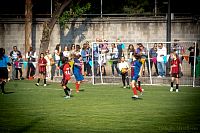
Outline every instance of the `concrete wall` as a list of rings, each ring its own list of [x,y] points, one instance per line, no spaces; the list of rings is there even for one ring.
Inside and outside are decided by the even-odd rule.
[[[50,42],[50,46],[49,48],[51,52],[52,52],[56,44],[61,44],[62,46],[67,45],[74,43],[77,44],[81,44],[86,41],[90,41],[90,42],[94,41],[97,37],[109,40],[110,41],[115,41],[117,37],[121,37],[123,41],[137,42],[140,41],[166,41],[166,21],[165,17],[147,18],[135,18],[132,17],[128,18],[107,18],[99,19],[101,18],[89,19],[83,19],[73,20],[68,24],[69,28],[64,30],[60,30],[60,28],[58,24],[55,25]],[[8,53],[11,51],[13,46],[16,44],[23,54],[25,49],[24,45],[25,39],[24,24],[24,20],[14,19],[16,20],[0,20],[0,47],[4,47]],[[200,23],[193,22],[193,20],[189,18],[175,18],[172,20],[171,31],[171,35],[172,39],[178,39],[182,41],[196,41],[200,39]],[[43,28],[41,23],[45,20],[37,20],[33,22],[32,46],[36,48],[36,51],[38,51]]]

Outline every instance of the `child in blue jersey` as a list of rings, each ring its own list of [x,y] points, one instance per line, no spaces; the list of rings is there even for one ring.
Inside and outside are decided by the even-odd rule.
[[[137,90],[141,92],[142,93],[143,91],[141,87],[140,88],[140,80],[139,83],[138,82],[139,86],[137,86],[137,82],[142,72],[143,66],[141,61],[141,57],[140,56],[136,54],[135,56],[134,54],[133,60],[131,64],[131,76],[132,84],[131,82],[133,94],[132,98],[136,98],[137,99],[138,97]]]
[[[6,54],[5,56],[5,49],[4,48],[0,48],[0,87],[2,91],[2,94],[5,94],[6,93],[4,89],[4,87],[8,78],[8,71],[7,66],[11,66],[11,64],[9,60],[9,58]]]
[[[84,78],[81,71],[82,71],[81,67],[82,69],[82,64],[81,66],[82,62],[81,64],[82,59],[81,55],[77,54],[76,56],[75,54],[73,69],[73,73],[75,77],[76,81],[75,86],[76,84],[76,91],[78,94],[79,90],[81,81],[85,80],[84,79]]]

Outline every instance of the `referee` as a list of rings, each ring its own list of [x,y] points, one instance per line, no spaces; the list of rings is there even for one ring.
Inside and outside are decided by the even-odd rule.
[[[9,58],[6,54],[5,56],[5,49],[4,48],[0,48],[0,87],[2,91],[3,95],[4,94],[6,93],[4,89],[4,87],[8,78],[8,71],[7,66],[11,66],[11,63],[9,62]]]

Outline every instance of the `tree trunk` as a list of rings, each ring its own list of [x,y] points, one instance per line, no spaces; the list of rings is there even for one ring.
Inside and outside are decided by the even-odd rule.
[[[48,50],[50,38],[51,36],[51,34],[56,23],[59,17],[62,13],[65,8],[70,4],[72,0],[65,0],[61,5],[57,7],[53,14],[52,18],[49,20],[45,22],[44,22],[43,26],[43,30],[42,37],[40,45],[40,53],[42,52],[46,52],[44,51]]]
[[[25,55],[29,49],[32,45],[32,37],[31,39],[32,31],[32,0],[26,0],[25,3],[26,1],[25,6]]]

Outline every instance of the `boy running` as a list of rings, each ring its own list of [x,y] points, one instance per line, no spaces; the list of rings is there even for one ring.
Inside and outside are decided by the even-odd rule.
[[[141,95],[143,91],[141,87],[140,86],[140,82],[139,84],[138,82],[139,86],[138,88],[137,85],[136,86],[138,79],[142,73],[143,67],[141,60],[141,57],[138,55],[134,55],[132,64],[131,65],[131,77],[132,81],[131,86],[132,84],[132,90],[134,95],[131,97],[137,99],[138,97],[137,90],[140,91]]]

